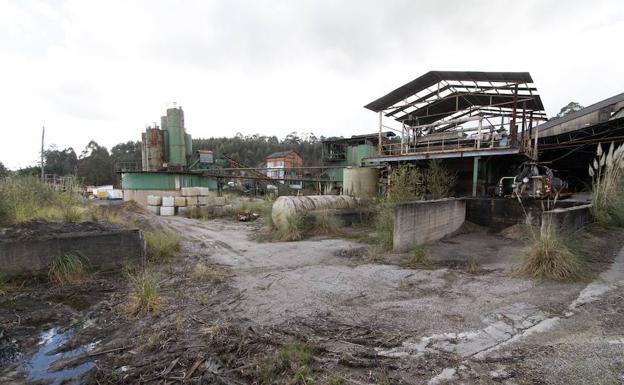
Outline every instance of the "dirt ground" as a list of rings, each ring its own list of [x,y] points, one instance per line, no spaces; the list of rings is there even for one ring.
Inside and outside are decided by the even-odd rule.
[[[0,299],[0,384],[47,383],[33,374],[43,361],[55,371],[48,383],[72,383],[71,376],[83,375],[78,384],[160,384],[180,382],[200,384],[282,383],[287,384],[620,384],[624,382],[624,253],[620,252],[624,237],[620,230],[591,227],[576,237],[581,251],[591,259],[596,275],[585,283],[538,282],[509,276],[522,253],[527,241],[493,234],[474,226],[426,247],[431,263],[417,268],[401,267],[406,255],[387,253],[373,263],[367,258],[369,245],[353,240],[317,236],[299,242],[262,242],[255,240],[260,225],[223,219],[204,221],[179,217],[157,217],[138,211],[133,214],[137,223],[174,231],[183,239],[183,248],[170,266],[157,266],[163,299],[160,314],[138,317],[127,314],[128,284],[123,272],[98,273],[86,284],[70,287],[51,286],[45,279],[16,282]],[[193,280],[192,270],[199,261],[223,271],[223,282]],[[310,353],[293,365],[301,349]],[[477,263],[468,269],[468,259]]]

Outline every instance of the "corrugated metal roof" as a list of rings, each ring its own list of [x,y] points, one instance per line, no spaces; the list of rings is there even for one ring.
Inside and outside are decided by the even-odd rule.
[[[559,118],[552,119],[536,127],[541,131],[573,120],[596,111],[609,106],[616,103],[624,101],[624,93],[622,93],[603,100],[584,108]]]
[[[444,80],[451,81],[480,81],[503,82],[534,83],[529,72],[486,72],[464,71],[431,71],[421,76],[366,105],[365,108],[377,112],[381,111],[410,96],[415,94]],[[542,105],[540,109],[544,109]]]
[[[292,150],[285,150],[287,151],[282,151],[273,153],[266,157],[265,159],[280,158],[285,157],[290,154],[293,153],[297,154],[300,158],[301,157],[296,151]]]

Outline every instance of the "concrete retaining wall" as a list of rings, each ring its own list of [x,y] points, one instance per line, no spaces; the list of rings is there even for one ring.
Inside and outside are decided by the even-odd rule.
[[[395,209],[394,221],[393,244],[394,251],[404,252],[409,250],[418,244],[440,239],[447,235],[456,231],[463,223],[466,216],[466,202],[462,199],[451,198],[438,200],[413,202],[398,205]]]
[[[50,263],[54,257],[71,253],[80,255],[88,259],[91,269],[109,269],[119,267],[125,263],[143,263],[145,256],[145,243],[140,230],[124,230],[109,231],[109,232],[61,234],[52,238],[29,240],[18,240],[0,243],[0,270],[9,275],[36,274],[46,274]]]
[[[496,198],[465,198],[466,204],[466,221],[490,228],[495,231],[499,231],[505,228],[516,224],[527,223],[537,226],[541,225],[544,209],[548,202],[539,200],[523,200],[522,206],[516,199]],[[566,201],[558,201],[556,206],[559,208],[566,208],[578,205],[578,202]]]
[[[564,234],[569,234],[583,227],[592,221],[591,212],[591,204],[563,208],[559,208],[549,211],[543,212],[541,218],[541,231],[542,235],[546,235],[549,231],[553,231]]]

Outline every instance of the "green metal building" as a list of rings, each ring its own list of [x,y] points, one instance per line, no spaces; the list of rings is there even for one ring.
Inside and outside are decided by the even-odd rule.
[[[342,182],[344,179],[344,168],[349,167],[360,167],[364,166],[363,159],[377,157],[379,136],[378,134],[369,134],[365,135],[355,135],[348,138],[330,138],[323,141],[323,163],[327,166],[342,166],[344,167],[328,168],[323,174],[331,181],[336,181],[337,187],[342,187]],[[388,140],[396,135],[392,132],[382,132],[382,140]]]

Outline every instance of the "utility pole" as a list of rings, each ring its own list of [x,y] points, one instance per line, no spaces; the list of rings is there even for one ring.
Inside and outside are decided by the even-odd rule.
[[[45,130],[45,126],[42,126],[41,148],[41,165],[40,163],[41,169],[41,181],[42,183],[45,182],[44,165],[44,144]]]

